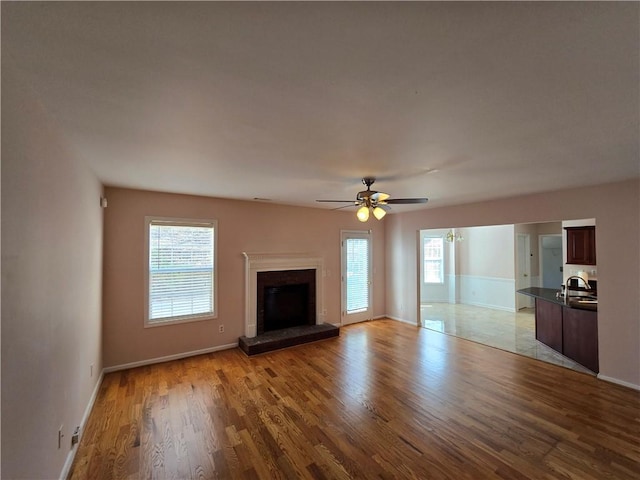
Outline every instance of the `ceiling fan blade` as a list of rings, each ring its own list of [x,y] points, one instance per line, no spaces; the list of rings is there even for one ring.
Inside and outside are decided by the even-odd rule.
[[[386,201],[391,196],[387,194],[382,192],[375,192],[370,196],[371,200],[375,201],[376,202],[381,202]]]
[[[354,202],[352,205],[347,205],[335,208],[330,209],[331,211],[343,209],[351,207],[359,206]]]
[[[427,203],[428,199],[426,198],[407,198],[403,199],[389,199],[384,202],[387,204],[418,204]]]
[[[316,200],[316,202],[329,203],[356,203],[352,200]]]

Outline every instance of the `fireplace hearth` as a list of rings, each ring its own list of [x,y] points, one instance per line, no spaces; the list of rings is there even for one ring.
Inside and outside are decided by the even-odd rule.
[[[298,326],[271,331],[249,339],[245,336],[239,338],[239,348],[249,356],[269,352],[280,349],[317,341],[339,336],[339,327],[329,324],[319,324],[315,325]]]

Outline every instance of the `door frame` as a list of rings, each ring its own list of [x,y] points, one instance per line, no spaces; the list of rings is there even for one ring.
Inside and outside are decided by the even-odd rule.
[[[372,299],[373,285],[373,273],[372,269],[373,263],[373,239],[371,230],[341,230],[340,248],[341,256],[341,326],[373,319],[373,303]],[[349,314],[347,312],[347,307],[346,268],[346,249],[345,242],[349,239],[366,239],[368,242],[368,307],[365,311]]]
[[[531,272],[532,268],[531,263],[531,238],[529,233],[517,233],[516,238],[516,290],[524,288],[531,287]],[[531,297],[516,293],[516,311],[525,308],[533,308],[533,303]],[[522,272],[520,267],[521,263],[521,259],[527,259],[524,263],[526,271]],[[524,248],[520,248],[520,240],[524,239]],[[526,277],[526,281],[522,280]]]

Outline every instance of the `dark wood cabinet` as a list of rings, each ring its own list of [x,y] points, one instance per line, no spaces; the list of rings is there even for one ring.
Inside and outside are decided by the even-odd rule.
[[[596,373],[599,372],[598,341],[597,316],[597,312],[568,308],[564,308],[563,315],[563,348],[562,353],[566,356],[572,359]]]
[[[597,373],[599,372],[598,338],[597,312],[572,307],[556,302],[536,297],[535,306],[535,338],[558,352]]]
[[[536,313],[535,317],[536,327],[536,339],[541,342],[562,353],[563,349],[563,306],[539,299],[536,299]]]
[[[596,259],[595,226],[583,226],[579,227],[565,227],[567,242],[567,255],[566,264],[592,265],[596,265]]]

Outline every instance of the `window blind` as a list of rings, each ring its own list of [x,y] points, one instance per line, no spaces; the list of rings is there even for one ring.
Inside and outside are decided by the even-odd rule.
[[[153,220],[149,226],[149,322],[154,323],[173,320],[179,318],[212,314],[214,310],[213,298],[214,274],[214,225],[172,224]]]
[[[355,313],[367,310],[369,303],[369,268],[368,253],[369,243],[368,239],[350,238],[346,240],[346,295],[347,313]]]

